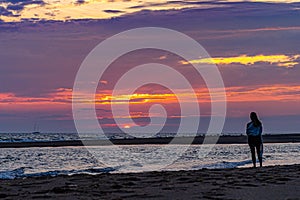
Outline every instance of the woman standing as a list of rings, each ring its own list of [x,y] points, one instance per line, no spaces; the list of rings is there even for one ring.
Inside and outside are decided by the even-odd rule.
[[[255,112],[251,112],[250,115],[251,122],[250,122],[247,124],[246,133],[248,136],[248,142],[251,152],[252,157],[253,167],[256,167],[256,161],[255,148],[260,163],[260,167],[262,167],[262,159],[263,149],[262,130],[262,124],[260,120],[258,118],[256,113]]]

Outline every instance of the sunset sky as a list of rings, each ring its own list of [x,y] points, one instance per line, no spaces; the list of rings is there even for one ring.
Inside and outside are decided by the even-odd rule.
[[[210,118],[211,100],[205,83],[194,74],[190,64],[216,64],[223,78],[227,97],[227,114],[224,133],[243,133],[251,111],[257,111],[264,124],[265,133],[300,133],[300,0],[279,0],[275,1],[253,0],[246,1],[230,0],[210,0],[164,1],[153,0],[149,1],[121,0],[108,1],[102,0],[0,0],[0,132],[31,132],[35,123],[38,123],[42,132],[76,132],[72,115],[72,90],[77,71],[85,58],[92,49],[106,38],[125,30],[141,27],[164,27],[182,32],[196,40],[204,47],[211,57],[191,60],[185,60],[170,52],[150,49],[131,52],[121,57],[112,64],[99,83],[96,96],[97,115],[102,126],[111,132],[118,131],[114,122],[114,117],[124,121],[122,127],[128,129],[149,123],[148,112],[149,107],[154,104],[162,104],[168,113],[168,117],[164,131],[169,132],[175,131],[181,117],[189,119],[201,117],[199,132],[205,132]],[[131,98],[130,105],[131,116],[121,115],[112,117],[110,105],[126,103],[127,94],[111,97],[112,91],[117,80],[132,67],[146,63],[161,63],[171,66],[190,78],[196,93],[202,116],[181,116],[177,97],[168,89],[156,84],[141,86]],[[185,88],[178,87],[181,91],[179,95],[187,102],[191,101],[191,92]],[[127,117],[132,117],[135,123],[127,123]],[[158,118],[163,117],[158,113],[152,116]]]

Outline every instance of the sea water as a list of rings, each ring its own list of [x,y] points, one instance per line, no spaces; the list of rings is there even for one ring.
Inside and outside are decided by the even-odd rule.
[[[34,176],[42,176],[51,175],[49,176],[80,174],[119,173],[171,170],[194,170],[206,168],[225,168],[248,167],[252,166],[250,151],[247,144],[218,144],[209,146],[211,149],[207,155],[203,155],[202,149],[203,145],[169,145],[168,148],[162,148],[163,145],[127,145],[111,146],[91,147],[88,149],[84,147],[53,147],[15,148],[4,148],[0,149],[0,179],[10,179]],[[263,158],[264,166],[275,165],[300,164],[300,143],[269,143],[264,145],[264,151]],[[174,153],[181,149],[185,150],[177,158]],[[170,158],[169,163],[165,162],[164,158]],[[73,140],[75,136],[70,135],[68,139]],[[5,141],[13,141],[6,136]],[[31,139],[23,138],[24,142]],[[58,139],[61,140],[61,136],[57,135]],[[40,138],[42,142],[46,138]],[[21,141],[19,137],[17,141]],[[66,140],[65,135],[63,140]]]

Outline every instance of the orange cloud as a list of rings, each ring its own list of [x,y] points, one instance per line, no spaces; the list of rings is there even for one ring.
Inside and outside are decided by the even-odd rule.
[[[258,55],[254,56],[242,55],[234,57],[225,57],[207,58],[192,60],[188,61],[190,62],[185,61],[181,61],[181,64],[190,64],[188,63],[195,64],[214,64],[227,65],[235,63],[245,65],[252,65],[256,63],[263,62],[271,64],[274,64],[280,67],[282,67],[291,68],[300,63],[296,60],[300,58],[300,54],[296,54],[298,55],[289,56],[285,55]]]
[[[254,86],[230,87],[226,88],[227,102],[236,105],[241,105],[238,103],[246,103],[250,105],[262,102],[285,103],[295,103],[300,102],[300,85],[262,85],[260,86]],[[103,118],[108,119],[113,118],[109,112],[102,112],[101,109],[109,111],[111,109],[110,104],[127,104],[130,98],[130,105],[135,106],[129,117],[125,112],[124,115],[120,112],[120,116],[114,116],[114,118],[142,118],[149,117],[148,111],[144,109],[148,103],[167,104],[171,111],[170,116],[179,117],[173,113],[173,105],[176,107],[177,99],[177,95],[170,93],[164,94],[140,94],[113,96],[106,94],[96,94],[96,103],[100,113],[99,119]],[[67,88],[59,88],[49,95],[45,97],[19,97],[12,93],[0,93],[0,104],[1,108],[12,112],[19,111],[32,111],[36,112],[51,111],[51,112],[56,110],[70,112],[72,108],[71,105],[72,99],[72,90]],[[196,90],[196,94],[198,97],[198,102],[202,110],[210,107],[211,100],[209,94],[206,89],[201,88]],[[183,90],[178,96],[186,102],[191,102],[193,94]],[[81,103],[92,103],[92,100],[83,102]],[[217,92],[213,95],[218,95],[218,90]],[[238,110],[243,108],[237,108]]]
[[[159,102],[167,100],[167,102],[173,102],[177,100],[176,95],[172,94],[139,94],[123,95],[115,96],[102,94],[100,95],[96,95],[96,103],[99,104],[112,104],[110,103],[117,104],[127,104],[128,102],[128,100],[130,100],[130,104],[134,104],[151,103]]]
[[[262,85],[264,86],[250,87],[246,86],[240,87],[229,87],[225,88],[227,97],[227,101],[245,102],[258,101],[300,101],[300,85]],[[197,89],[195,94],[188,91],[182,90],[182,92],[177,94],[170,93],[160,94],[151,94],[143,93],[127,95],[112,96],[111,94],[96,94],[96,104],[100,105],[119,104],[127,104],[129,99],[131,104],[163,103],[177,103],[177,96],[185,102],[191,102],[193,94],[197,96],[199,100],[199,103],[211,102],[210,95],[206,89],[200,88],[202,89]],[[51,106],[57,104],[72,104],[72,89],[66,88],[59,88],[45,97],[27,97],[17,96],[12,93],[0,93],[0,105],[11,104],[9,105],[16,104],[21,105],[28,104],[32,105],[43,104]],[[143,113],[136,113],[137,117],[143,117]],[[82,101],[82,103],[92,102],[92,99],[87,101]],[[217,89],[214,95],[218,95]]]
[[[107,85],[108,83],[109,82],[105,80],[101,80],[100,83],[104,85]]]
[[[252,102],[273,101],[279,101],[283,102],[300,101],[300,86],[298,85],[273,85],[271,86],[262,86],[254,88],[242,87],[234,87],[228,88],[226,89],[227,97],[227,101],[234,102]]]
[[[206,104],[212,102],[210,95],[206,88],[195,89],[195,94],[187,90],[183,90],[179,93],[175,94],[171,93],[159,94],[150,94],[144,93],[128,95],[123,95],[113,96],[110,94],[96,94],[96,104],[99,105],[122,104],[128,104],[135,105],[142,105],[150,103],[154,104],[155,103],[173,104],[178,102],[177,97],[186,103],[193,101],[193,95],[196,95],[198,98],[198,102]],[[225,88],[227,98],[227,102],[248,102],[279,101],[289,101],[300,100],[300,86],[294,85],[263,85],[261,86],[255,86],[247,87],[249,86],[237,87],[229,87]],[[216,88],[213,95],[216,97],[223,94],[221,89],[219,92]],[[82,100],[81,103],[93,103],[92,100]],[[141,117],[144,115],[140,113],[136,117]],[[222,101],[217,99],[214,101]]]
[[[40,104],[52,105],[57,104],[67,104],[71,103],[72,99],[72,89],[66,88],[58,88],[53,92],[44,97],[29,97],[17,96],[13,93],[0,93],[0,105],[7,104],[16,104],[20,105],[29,104],[31,105]]]

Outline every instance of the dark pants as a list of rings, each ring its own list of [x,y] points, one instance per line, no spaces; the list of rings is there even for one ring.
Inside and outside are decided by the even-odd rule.
[[[263,144],[261,136],[248,136],[248,142],[251,152],[252,159],[253,165],[255,168],[256,166],[256,159],[255,150],[256,148],[256,152],[260,163],[260,166],[262,166],[262,160],[263,148]]]

